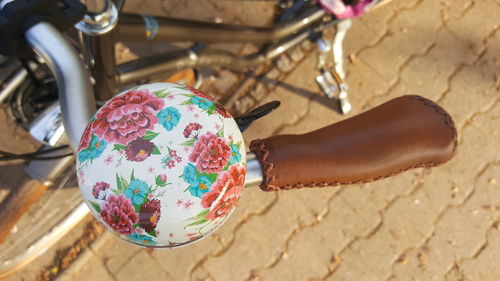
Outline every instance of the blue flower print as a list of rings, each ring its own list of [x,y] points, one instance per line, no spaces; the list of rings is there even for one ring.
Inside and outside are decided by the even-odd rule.
[[[84,150],[81,150],[78,154],[78,160],[81,162],[89,160],[89,159],[94,160],[98,158],[103,152],[106,148],[108,143],[104,140],[100,140],[97,136],[92,136],[91,142],[88,148]]]
[[[158,112],[157,116],[160,124],[168,131],[170,131],[175,127],[177,126],[181,118],[181,115],[179,111],[174,107],[168,107]]]
[[[140,235],[136,233],[138,232],[134,232],[133,234],[128,235],[128,239],[131,240],[136,243],[143,245],[149,245],[153,246],[157,244],[152,240],[152,238],[146,235]]]
[[[127,198],[131,199],[132,203],[135,205],[139,205],[143,203],[146,198],[150,188],[146,182],[139,180],[135,179],[130,182],[130,183],[124,193]]]
[[[199,180],[197,175],[196,168],[193,164],[190,163],[189,165],[184,168],[183,174],[183,178],[185,182],[186,182],[192,186],[194,186],[198,185]]]
[[[233,145],[230,145],[231,151],[231,155],[229,160],[230,164],[232,164],[239,163],[241,160],[241,155],[239,151],[239,147],[235,144],[231,144]]]
[[[213,106],[213,102],[207,99],[196,96],[194,96],[191,98],[191,102],[196,105],[202,109],[207,110]]]
[[[205,176],[201,176],[197,185],[189,187],[190,194],[196,197],[201,198],[203,194],[207,193],[210,189],[211,184],[212,184],[211,180],[207,177]]]

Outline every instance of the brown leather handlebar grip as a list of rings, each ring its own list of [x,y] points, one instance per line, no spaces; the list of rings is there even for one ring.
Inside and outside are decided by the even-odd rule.
[[[419,96],[402,96],[356,116],[303,135],[280,135],[261,140],[253,140],[250,145],[250,150],[256,154],[261,164],[264,178],[261,188],[266,191],[306,187],[327,186],[368,182],[394,175],[412,168],[437,166],[453,158],[457,143],[457,133],[453,122],[449,114],[434,102]]]

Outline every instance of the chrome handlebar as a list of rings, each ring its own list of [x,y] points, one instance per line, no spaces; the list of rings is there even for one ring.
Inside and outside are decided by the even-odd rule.
[[[90,75],[84,63],[74,48],[65,39],[62,34],[49,23],[42,22],[35,25],[28,30],[25,34],[25,38],[37,54],[43,58],[53,73],[57,81],[61,111],[66,135],[74,152],[76,152],[81,136],[90,119],[96,111],[96,104],[92,86],[90,80]],[[263,178],[260,164],[253,153],[247,154],[247,175],[245,181],[246,186],[254,186],[260,184]]]
[[[68,42],[60,32],[50,24],[45,22],[41,22],[28,29],[25,34],[26,39],[36,53],[45,60],[55,77],[57,82],[61,109],[66,134],[69,140],[69,143],[74,152],[77,149],[81,135],[96,110],[96,104],[88,70],[80,57],[74,48]]]

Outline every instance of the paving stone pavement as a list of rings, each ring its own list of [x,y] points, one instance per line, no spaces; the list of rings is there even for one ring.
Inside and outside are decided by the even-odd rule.
[[[392,178],[366,184],[265,193],[256,188],[246,189],[239,206],[226,224],[211,236],[191,246],[169,250],[153,250],[134,247],[109,234],[104,234],[90,247],[88,258],[63,273],[58,280],[110,280],[119,281],[148,279],[165,280],[407,280],[500,280],[499,254],[500,246],[500,70],[500,33],[498,29],[500,2],[488,0],[397,0],[356,20],[346,38],[346,53],[351,56],[347,66],[353,115],[403,94],[418,94],[438,102],[452,115],[458,130],[459,144],[455,159],[437,168],[412,170]],[[317,55],[312,46],[306,43],[279,60],[246,87],[239,87],[239,98],[231,104],[234,111],[244,112],[256,105],[278,99],[283,105],[264,120],[258,122],[244,133],[246,141],[281,133],[304,133],[346,118],[335,112],[331,102],[320,95],[314,80]]]

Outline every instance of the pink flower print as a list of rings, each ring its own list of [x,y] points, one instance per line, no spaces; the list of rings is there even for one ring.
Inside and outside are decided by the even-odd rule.
[[[113,159],[113,155],[108,155],[104,161],[105,164],[108,165],[112,163]]]
[[[153,167],[149,167],[148,169],[148,173],[153,173],[155,169]]]
[[[103,220],[107,225],[120,234],[124,235],[128,235],[134,233],[134,229],[133,225],[139,221],[139,217],[132,205],[131,200],[127,198],[122,194],[115,196],[110,194],[107,202],[103,206],[100,214]]]
[[[197,119],[201,116],[197,113],[195,115],[194,113],[194,118]]]
[[[118,143],[124,145],[137,138],[145,135],[146,131],[154,128],[154,125],[158,123],[157,112],[164,107],[164,101],[156,97],[147,90],[133,90],[112,99],[96,114],[96,118],[92,125],[93,133],[98,136],[112,143]]]
[[[190,200],[188,200],[183,204],[183,208],[184,210],[188,210],[192,207],[191,206],[195,205],[193,204],[195,203]]]
[[[193,152],[189,156],[189,161],[196,163],[197,170],[203,173],[215,173],[221,171],[226,165],[231,154],[231,150],[224,139],[218,137],[209,131],[206,135],[201,136],[195,144],[193,148]]]
[[[85,182],[85,178],[84,175],[85,177],[85,172],[82,170],[81,169],[78,173],[80,181],[81,181],[81,184],[85,184],[86,180]]]
[[[170,100],[173,100],[174,99],[174,95],[168,95],[166,98]]]
[[[187,108],[188,111],[190,112],[194,112],[195,107],[193,105],[189,105]]]
[[[218,123],[217,122],[214,126],[216,130],[219,130],[221,127],[222,126]]]
[[[171,158],[172,159],[176,161],[178,163],[179,163],[183,160],[182,159],[181,157],[177,155],[176,150],[170,150],[169,155]]]
[[[174,235],[171,231],[171,233],[169,233],[169,237],[172,238],[174,237]]]
[[[92,130],[91,129],[91,125],[88,125],[84,131],[81,138],[78,149],[78,151],[80,151],[83,149],[89,148],[88,147],[91,141]]]
[[[176,204],[178,207],[182,205],[184,202],[182,199],[178,199],[176,202]]]

